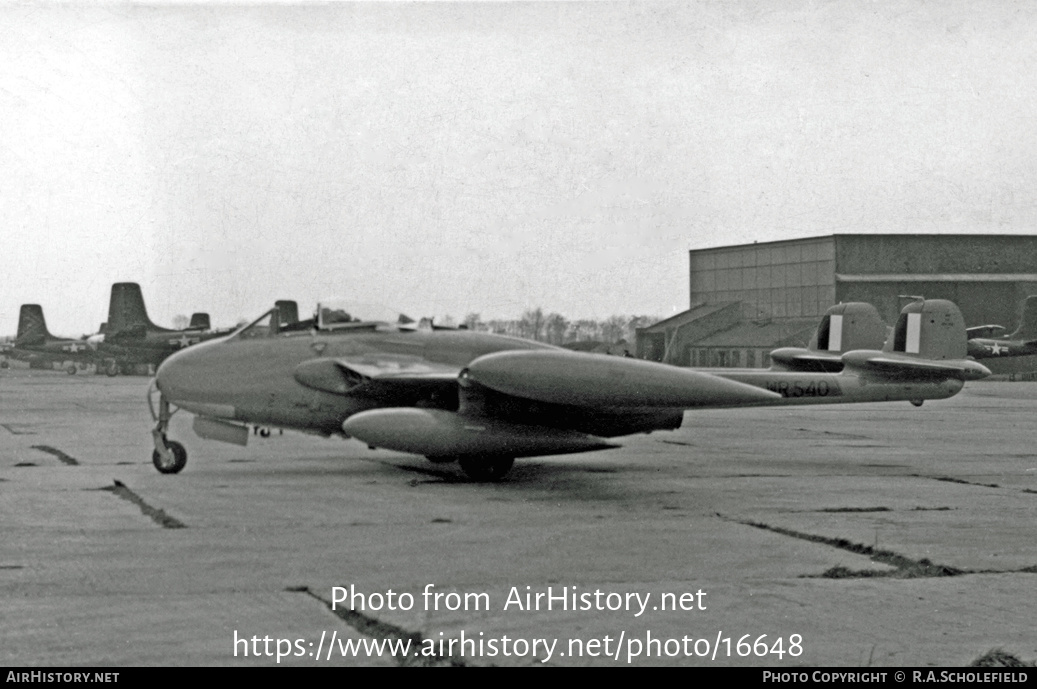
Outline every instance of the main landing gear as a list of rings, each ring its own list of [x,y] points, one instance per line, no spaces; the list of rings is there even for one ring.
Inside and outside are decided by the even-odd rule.
[[[148,393],[149,408],[157,423],[152,432],[155,448],[152,455],[153,464],[159,472],[166,474],[174,474],[180,472],[186,464],[187,458],[187,451],[181,443],[167,439],[166,435],[171,417],[176,411],[160,393],[157,415],[154,409],[151,396],[154,389],[154,382]]]
[[[427,459],[433,463],[440,464],[448,463],[456,460],[466,476],[474,481],[483,482],[497,481],[504,477],[512,468],[514,463],[514,457],[478,456],[428,456]]]

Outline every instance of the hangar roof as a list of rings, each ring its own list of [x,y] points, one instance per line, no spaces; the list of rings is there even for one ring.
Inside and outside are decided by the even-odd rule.
[[[687,344],[693,347],[711,347],[756,348],[805,345],[813,334],[817,324],[817,318],[795,319],[774,320],[762,323],[750,321],[743,321],[732,327]]]

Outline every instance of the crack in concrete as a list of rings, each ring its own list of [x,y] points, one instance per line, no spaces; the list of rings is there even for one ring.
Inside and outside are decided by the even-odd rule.
[[[121,498],[130,502],[136,505],[141,509],[142,513],[150,518],[165,529],[186,528],[186,524],[167,514],[163,510],[152,507],[133,491],[127,487],[119,480],[115,480],[113,486],[104,487],[98,490],[110,492]]]
[[[333,609],[331,603],[312,591],[308,586],[300,586],[286,588],[285,591],[305,594],[321,602],[330,611],[354,630],[368,637],[393,641],[411,642],[412,647],[421,647],[426,640],[421,632],[411,631],[356,611],[337,607]],[[420,666],[424,667],[443,666],[454,667],[465,666],[464,660],[453,656],[436,654],[431,656],[394,656],[394,660],[401,666]]]
[[[55,456],[66,465],[73,466],[79,465],[79,463],[76,459],[57,449],[46,445],[33,445],[32,448],[51,454]]]
[[[34,430],[25,430],[26,427],[32,428],[32,426],[28,424],[16,424],[2,423],[0,425],[13,435],[38,435]]]
[[[811,542],[824,544],[857,554],[869,556],[875,562],[892,566],[895,570],[853,570],[839,566],[831,568],[819,576],[823,578],[854,578],[877,577],[909,578],[955,576],[973,572],[944,565],[936,564],[926,559],[916,561],[894,552],[875,548],[846,540],[809,534],[760,522],[740,520],[727,517],[718,513],[717,516],[726,520]]]
[[[818,430],[803,428],[797,428],[796,431],[836,438],[855,440],[872,440],[871,436],[856,434],[822,430]]]
[[[939,476],[930,476],[919,474],[910,474],[910,476],[917,477],[946,482],[985,487],[1000,488],[999,484],[989,484],[969,481],[953,477]]]
[[[806,578],[922,578],[955,576],[974,574],[1037,573],[1037,565],[1011,570],[997,570],[991,569],[977,570],[963,569],[932,562],[926,558],[915,560],[894,552],[852,542],[846,539],[833,538],[815,535],[758,522],[734,519],[716,512],[717,518],[812,542],[828,545],[857,554],[869,556],[873,561],[894,567],[894,570],[852,570],[846,567],[838,566],[830,568],[820,575],[802,575]]]

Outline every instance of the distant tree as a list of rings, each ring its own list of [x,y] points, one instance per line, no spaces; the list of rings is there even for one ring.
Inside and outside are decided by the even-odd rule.
[[[482,324],[480,314],[472,312],[467,314],[464,318],[463,323],[469,330],[478,330]]]
[[[600,325],[597,321],[590,319],[582,319],[571,322],[566,339],[569,342],[573,342],[599,339],[600,333]]]
[[[559,345],[564,344],[567,331],[569,327],[569,321],[556,312],[552,312],[546,317],[545,324],[545,331],[546,341],[555,345]]]
[[[190,318],[181,314],[177,314],[179,315],[174,316],[172,322],[174,329],[178,330],[182,330],[188,327],[190,323]]]
[[[524,312],[520,322],[520,326],[523,337],[540,341],[545,320],[542,308],[538,307]]]
[[[612,344],[616,343],[625,338],[625,336],[629,319],[625,316],[611,316],[602,323],[602,341]]]

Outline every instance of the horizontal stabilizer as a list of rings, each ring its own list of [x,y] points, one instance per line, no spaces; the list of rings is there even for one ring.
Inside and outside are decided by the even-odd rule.
[[[590,407],[666,407],[687,408],[712,405],[721,406],[762,402],[781,398],[777,393],[710,374],[637,359],[560,351],[529,350],[496,352],[476,358],[462,377],[503,393],[542,402]]]
[[[979,338],[993,338],[1001,336],[1007,330],[1004,326],[992,324],[976,326],[966,328],[966,336],[968,339]]]
[[[843,363],[839,354],[822,351],[816,351],[800,348],[787,347],[774,350],[770,353],[772,364],[784,369],[792,371],[813,372],[838,372],[842,370]]]
[[[402,407],[370,410],[352,415],[343,422],[342,429],[346,434],[374,447],[435,457],[450,457],[472,455],[517,457],[573,453],[619,447],[601,438],[574,431],[514,423],[478,417],[474,418],[443,410]]]
[[[991,371],[983,365],[969,359],[949,360],[932,360],[908,357],[902,358],[888,352],[860,350],[844,354],[842,359],[846,367],[875,373],[898,380],[916,380],[923,381],[953,378],[961,380],[978,380],[991,375]]]

